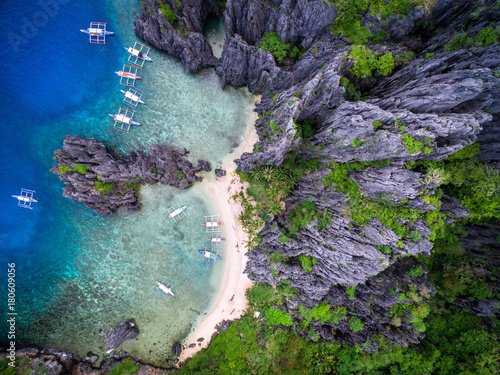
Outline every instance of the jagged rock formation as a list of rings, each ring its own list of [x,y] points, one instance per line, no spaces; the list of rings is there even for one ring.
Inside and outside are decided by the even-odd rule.
[[[71,354],[49,349],[25,348],[16,352],[16,358],[18,362],[16,368],[16,373],[23,373],[37,375],[101,375],[109,373],[115,370],[117,366],[123,364],[127,367],[134,366],[137,368],[134,374],[141,375],[151,374],[162,375],[173,373],[173,370],[164,369],[143,364],[125,355],[115,355],[105,358],[99,366],[94,366],[87,358],[83,359],[78,358]],[[0,352],[0,360],[5,359],[7,354]]]
[[[265,31],[274,31],[283,41],[301,44],[305,49],[311,46],[314,39],[324,34],[329,26],[333,24],[338,14],[333,4],[320,0],[307,1],[303,0],[292,1],[288,0],[274,0],[269,2],[236,0],[226,2],[225,23],[229,34],[238,34],[248,43],[253,45],[258,44],[262,35]]]
[[[169,147],[163,146],[148,146],[148,155],[141,151],[134,151],[127,155],[112,156],[103,144],[92,138],[83,139],[79,136],[73,136],[67,135],[64,141],[62,150],[55,150],[54,155],[58,165],[53,167],[50,171],[55,174],[65,183],[63,196],[83,203],[100,215],[106,215],[121,207],[127,210],[139,210],[140,204],[135,193],[140,183],[154,184],[158,182],[184,189],[190,187],[194,182],[202,180],[195,174],[203,170],[210,171],[210,163],[200,160],[197,168],[184,158],[188,151],[181,153]],[[99,182],[107,184],[109,191],[102,194],[98,189]]]
[[[420,265],[412,258],[402,258],[407,255],[428,254],[431,250],[429,223],[422,219],[425,213],[442,212],[446,223],[468,216],[469,212],[455,199],[443,195],[441,207],[434,207],[421,196],[434,194],[437,186],[419,172],[404,168],[404,163],[419,160],[441,160],[478,140],[481,144],[481,159],[491,161],[500,161],[498,142],[500,131],[500,47],[496,45],[444,53],[444,47],[452,37],[466,30],[472,34],[491,24],[499,25],[500,9],[494,7],[495,0],[480,2],[439,0],[430,13],[415,7],[404,17],[396,16],[383,19],[367,11],[360,22],[376,34],[386,31],[385,42],[401,43],[397,48],[388,44],[372,47],[378,53],[391,52],[395,55],[412,50],[418,57],[408,63],[397,62],[395,71],[387,77],[379,76],[359,84],[360,88],[371,99],[349,103],[344,97],[345,89],[339,85],[353,64],[346,58],[350,50],[347,39],[333,36],[329,29],[339,14],[331,3],[317,0],[227,0],[224,16],[227,34],[222,57],[214,62],[204,50],[193,57],[215,68],[223,85],[248,86],[252,92],[264,94],[257,110],[260,117],[255,125],[260,139],[252,154],[246,153],[236,163],[244,173],[260,165],[280,166],[291,151],[305,159],[316,159],[322,164],[318,169],[304,174],[293,192],[285,201],[286,209],[283,214],[269,219],[261,233],[262,243],[249,254],[248,272],[254,280],[275,285],[286,281],[297,291],[297,298],[289,297],[284,309],[292,313],[295,322],[303,319],[298,311],[300,305],[310,308],[324,300],[332,306],[348,306],[347,318],[335,324],[312,322],[313,332],[330,342],[335,333],[350,343],[365,344],[371,335],[380,334],[401,345],[416,341],[421,334],[408,323],[412,317],[388,318],[393,306],[404,303],[392,294],[407,292],[411,283],[420,296],[412,299],[421,301],[433,294],[433,287],[420,278],[408,280],[408,269]],[[332,163],[370,162],[391,160],[383,166],[370,166],[350,173],[349,178],[357,184],[363,198],[395,208],[413,209],[421,215],[415,221],[398,218],[415,236],[402,238],[376,218],[363,225],[350,222],[348,197],[324,182]],[[257,48],[264,31],[273,31],[283,40],[306,50],[299,60],[278,65],[270,53]],[[311,202],[330,219],[328,224],[313,221],[285,240],[282,235],[291,227],[286,215],[304,200]],[[136,33],[146,36],[148,25],[162,25],[161,15],[146,12],[136,20]],[[360,332],[351,332],[347,320],[358,316],[366,327]],[[464,306],[487,315],[495,309],[495,303],[485,306],[472,306],[464,301]],[[304,270],[300,258],[316,259],[311,270]],[[191,73],[198,66],[176,51]],[[306,122],[314,130],[306,138],[301,128]],[[348,297],[345,288],[356,286],[355,300]],[[203,12],[195,11],[189,17],[204,20]],[[160,36],[149,39],[162,49]],[[149,32],[162,34],[158,27]],[[166,24],[166,34],[173,34]]]
[[[136,35],[155,47],[181,59],[188,72],[194,73],[202,69],[215,66],[217,59],[213,56],[212,49],[202,34],[205,21],[211,12],[216,16],[221,16],[220,8],[215,0],[201,1],[185,1],[163,0],[162,4],[168,4],[176,13],[174,25],[170,24],[160,11],[160,2],[156,0],[141,0],[144,13],[137,16],[134,22]]]
[[[325,65],[302,79],[291,78],[285,86],[266,85],[266,80],[260,79],[258,84],[272,91],[265,93],[257,110],[261,115],[256,125],[260,140],[252,154],[245,154],[236,162],[243,172],[248,172],[259,165],[280,165],[291,150],[305,158],[316,158],[320,163],[391,160],[390,166],[365,168],[349,175],[366,198],[417,210],[423,213],[439,209],[422,200],[423,192],[433,194],[435,185],[426,181],[421,174],[403,167],[405,162],[413,160],[441,160],[481,138],[487,138],[498,149],[498,138],[482,129],[496,129],[496,112],[500,82],[497,76],[500,66],[498,45],[466,51],[451,52],[414,60],[386,78],[371,81],[370,100],[362,102],[348,102],[343,98],[344,89],[338,85],[340,78],[350,66],[345,57],[347,50],[338,49]],[[387,282],[389,275],[405,278],[404,273],[398,273],[406,259],[404,255],[429,254],[432,248],[428,223],[420,218],[412,223],[400,218],[412,233],[419,233],[412,238],[403,238],[374,218],[363,226],[351,223],[346,196],[323,184],[329,168],[321,167],[318,171],[305,174],[292,194],[285,200],[286,212],[268,221],[261,233],[262,243],[250,253],[247,271],[255,281],[278,285],[284,281],[297,291],[297,298],[288,297],[285,310],[290,311],[295,322],[303,319],[298,306],[311,307],[325,301],[331,306],[348,306],[347,317],[336,324],[313,322],[314,332],[329,342],[335,334],[349,343],[363,345],[372,334],[382,334],[390,341],[403,345],[416,341],[421,334],[402,319],[389,318],[391,307],[401,303],[377,283]],[[325,226],[314,220],[290,238],[283,237],[291,227],[287,216],[303,199],[314,203],[319,212],[326,212],[331,222]],[[470,215],[457,200],[444,196],[439,210],[447,216],[447,223]],[[315,132],[310,138],[301,139],[299,129],[304,120],[312,120]],[[348,319],[358,316],[365,325],[360,334],[349,329]],[[351,303],[344,289],[356,285],[356,301]],[[422,285],[417,288],[425,293],[421,300],[433,294],[432,284]],[[315,260],[311,270],[306,270],[301,263],[304,256]],[[358,305],[359,290],[374,297]],[[279,80],[280,74],[274,67],[266,70]],[[401,23],[389,37],[400,40],[402,36],[396,32]],[[495,148],[487,146],[491,152],[486,156],[494,160]],[[475,308],[491,311],[495,304]],[[423,13],[414,11],[410,17],[422,18]],[[423,142],[419,148],[411,147],[415,140]],[[284,74],[293,74],[300,62]],[[252,58],[260,59],[258,51]],[[411,31],[409,25],[402,34]],[[404,285],[401,279],[396,285]]]
[[[114,350],[115,349],[124,342],[128,341],[133,339],[139,335],[139,330],[136,324],[132,321],[128,321],[120,324],[117,329],[107,335],[105,339],[106,348]]]

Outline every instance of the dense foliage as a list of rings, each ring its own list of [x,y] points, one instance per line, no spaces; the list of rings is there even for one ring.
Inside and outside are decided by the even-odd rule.
[[[249,235],[249,241],[248,245],[251,249],[259,243],[258,231],[262,228],[263,220],[268,218],[268,214],[277,215],[282,212],[283,207],[280,201],[290,195],[292,191],[296,186],[300,178],[306,171],[316,169],[320,166],[318,160],[303,160],[294,155],[290,155],[279,167],[269,166],[257,166],[250,174],[240,173],[241,180],[250,182],[250,186],[245,195],[244,191],[234,195],[233,199],[240,201],[243,207],[244,211],[240,214],[239,219],[245,230]]]
[[[375,70],[381,75],[385,76],[391,73],[394,67],[394,60],[391,52],[389,52],[378,57],[369,49],[361,45],[353,45],[349,56],[354,62],[351,72],[357,77],[362,78],[370,78]]]
[[[453,305],[445,304],[426,317],[426,336],[419,345],[404,348],[385,342],[383,338],[375,338],[381,350],[371,353],[365,353],[358,347],[351,347],[336,343],[315,342],[301,337],[291,329],[276,324],[256,315],[256,311],[270,310],[281,311],[277,307],[285,296],[267,284],[257,284],[247,292],[250,306],[246,314],[213,340],[209,348],[195,355],[181,370],[181,374],[318,374],[323,373],[338,374],[491,374],[500,372],[500,365],[497,358],[500,345],[498,338],[500,332],[497,319],[490,320],[491,327],[487,329],[483,319]],[[306,323],[312,319],[322,320],[343,318],[346,309],[332,312],[328,304],[320,304],[315,311],[303,312],[307,317]],[[362,321],[351,317],[350,322],[353,332],[362,328]],[[436,304],[442,303],[439,294],[432,302]]]
[[[388,17],[398,15],[405,16],[410,10],[416,6],[423,6],[428,12],[435,4],[437,0],[327,0],[335,5],[335,7],[339,13],[338,17],[335,21],[332,31],[335,35],[342,33],[353,44],[365,44],[373,40],[380,41],[384,36],[373,35],[368,28],[361,24],[361,20],[364,14],[368,12],[377,16],[382,20],[386,20]]]
[[[297,59],[302,54],[298,47],[294,46],[283,41],[276,33],[272,32],[266,31],[263,36],[258,46],[258,48],[265,50],[270,52],[276,61],[276,62],[281,63],[285,57],[289,57],[293,59]]]
[[[176,20],[176,11],[167,3],[168,4],[163,4],[161,0],[158,0],[160,13],[161,12],[166,20],[173,26]]]
[[[473,47],[484,47],[500,41],[500,26],[493,28],[493,25],[488,27],[480,30],[473,36],[466,32],[462,34],[454,36],[448,43],[445,47],[445,51],[452,51],[460,49],[465,49]]]

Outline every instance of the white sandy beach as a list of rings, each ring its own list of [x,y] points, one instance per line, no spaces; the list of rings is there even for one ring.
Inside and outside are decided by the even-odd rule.
[[[217,324],[224,320],[233,320],[239,318],[245,311],[247,304],[247,300],[244,292],[253,284],[243,272],[246,266],[247,258],[245,254],[247,250],[246,245],[247,236],[237,218],[242,210],[241,204],[234,201],[231,196],[241,190],[241,186],[247,187],[240,181],[239,176],[231,177],[230,172],[235,171],[237,167],[233,160],[224,167],[228,174],[214,181],[203,180],[202,185],[213,197],[215,205],[219,208],[221,217],[228,234],[225,243],[225,268],[220,290],[212,307],[205,319],[198,325],[193,333],[183,343],[184,349],[179,357],[181,363],[203,348],[207,347]],[[253,146],[258,140],[258,135],[253,125],[238,150],[233,155],[233,159],[238,159],[243,152],[252,152]],[[196,341],[200,338],[204,338],[201,343]],[[260,97],[256,97],[256,101],[260,101]],[[192,348],[188,348],[192,344],[196,345]]]

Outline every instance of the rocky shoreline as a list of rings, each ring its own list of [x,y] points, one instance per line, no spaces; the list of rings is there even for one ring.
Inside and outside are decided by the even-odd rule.
[[[173,374],[177,367],[167,368],[162,368],[149,365],[131,357],[126,353],[120,352],[100,359],[95,353],[89,352],[85,358],[80,358],[70,353],[48,349],[43,349],[35,347],[28,347],[16,351],[15,357],[16,373],[21,374],[28,373],[34,375],[102,375],[113,372],[124,374],[133,373],[139,375],[147,375],[151,374],[160,375]],[[140,333],[137,328],[131,321],[123,323],[106,337],[106,348],[116,349],[122,342],[132,339]],[[231,321],[224,320],[216,326],[216,332],[209,338],[209,342],[219,333],[229,328]],[[172,353],[175,357],[179,356],[183,348],[180,343],[175,343],[172,349]],[[8,354],[0,351],[0,362],[7,359]],[[202,337],[197,339],[198,346],[206,339]],[[173,363],[179,366],[177,358]]]
[[[129,211],[134,211],[140,209],[140,203],[136,194],[141,184],[152,184],[159,183],[183,189],[189,188],[193,183],[201,180],[197,173],[211,170],[210,164],[202,160],[198,160],[198,164],[195,168],[186,158],[188,151],[179,152],[168,146],[149,146],[147,154],[138,150],[133,151],[128,155],[121,154],[113,155],[106,149],[105,145],[92,138],[85,139],[78,136],[67,135],[63,143],[63,149],[54,151],[54,158],[58,163],[49,171],[58,175],[65,185],[63,196],[83,203],[100,215],[104,216],[113,212],[120,207]]]

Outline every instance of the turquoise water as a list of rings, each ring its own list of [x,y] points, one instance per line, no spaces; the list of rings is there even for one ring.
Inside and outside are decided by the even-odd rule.
[[[149,186],[141,189],[142,210],[136,213],[118,212],[105,218],[99,217],[81,204],[62,197],[62,182],[48,171],[55,163],[52,159],[54,149],[61,148],[65,134],[77,134],[94,137],[112,148],[128,151],[137,148],[146,150],[148,144],[168,144],[191,150],[190,159],[195,163],[200,158],[211,161],[213,168],[224,164],[251,124],[253,97],[245,90],[221,89],[215,73],[209,69],[196,75],[187,75],[178,61],[155,51],[151,53],[155,63],[146,63],[140,75],[145,78],[136,85],[147,93],[143,97],[146,103],[134,116],[143,126],[134,128],[129,135],[114,130],[108,114],[116,111],[121,101],[119,80],[114,71],[119,70],[126,61],[125,46],[134,44],[133,18],[140,10],[139,1],[113,0],[103,4],[96,0],[61,4],[48,23],[14,50],[9,33],[22,35],[23,17],[29,21],[41,10],[39,4],[8,0],[0,8],[1,52],[5,81],[0,88],[2,135],[1,160],[4,167],[0,200],[0,265],[15,261],[17,278],[18,346],[34,344],[69,351],[84,357],[89,351],[102,355],[105,350],[103,336],[125,319],[135,319],[141,332],[138,338],[119,347],[142,360],[158,365],[165,365],[173,343],[183,339],[190,331],[194,323],[208,311],[220,284],[223,261],[212,267],[202,262],[197,251],[207,239],[202,227],[203,215],[216,213],[210,198],[199,185],[185,192],[164,186]],[[87,37],[77,30],[88,27],[89,21],[104,21],[118,35],[108,38],[106,46],[90,45]],[[38,202],[32,211],[18,208],[10,195],[18,193],[21,187],[36,190]],[[175,201],[188,206],[186,220],[176,225],[166,221],[167,207]],[[175,297],[165,298],[155,291],[155,283],[165,277],[174,284]],[[6,326],[1,326],[2,341]]]

